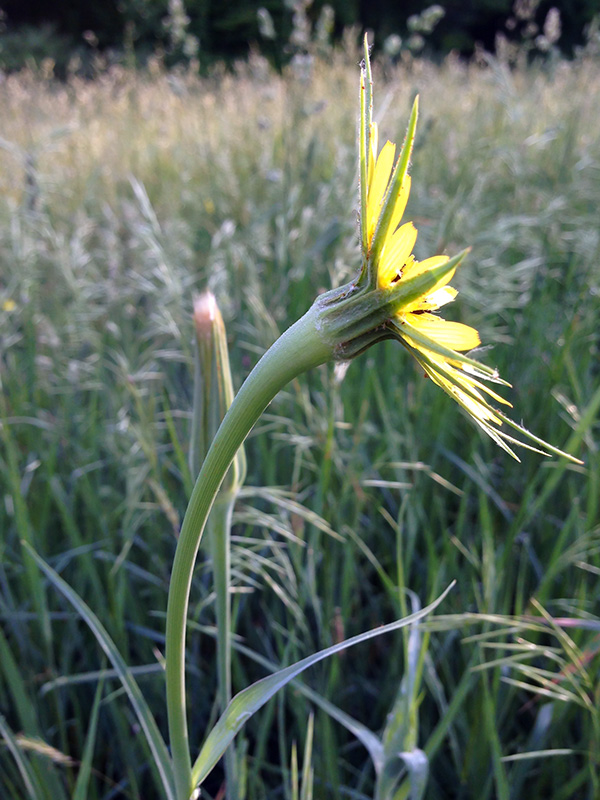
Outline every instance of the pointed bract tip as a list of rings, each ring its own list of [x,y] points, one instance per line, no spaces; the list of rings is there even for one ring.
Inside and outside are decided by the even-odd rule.
[[[220,313],[214,293],[207,291],[195,297],[193,303],[193,319],[198,336],[211,336],[213,332],[214,326],[219,321]]]

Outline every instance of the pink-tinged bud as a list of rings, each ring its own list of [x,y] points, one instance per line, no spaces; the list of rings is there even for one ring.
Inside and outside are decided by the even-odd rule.
[[[214,295],[209,290],[202,294],[195,297],[193,304],[193,319],[198,338],[212,337],[215,324],[224,324]]]

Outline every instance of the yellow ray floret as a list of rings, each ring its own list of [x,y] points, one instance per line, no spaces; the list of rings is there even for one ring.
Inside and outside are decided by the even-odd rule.
[[[436,341],[452,350],[465,351],[472,349],[481,343],[477,330],[459,323],[446,321],[432,313],[453,300],[457,293],[455,289],[447,285],[454,275],[453,269],[424,294],[399,309],[396,316],[402,326],[406,325],[406,336],[410,337],[410,328],[416,328],[425,336]],[[448,256],[435,256],[420,262],[416,261],[412,253],[417,239],[417,230],[411,222],[398,226],[405,209],[409,194],[410,184],[409,176],[405,177],[395,205],[389,230],[381,249],[377,266],[377,283],[379,289],[391,289],[399,281],[415,277],[447,262]],[[380,154],[376,155],[378,133],[374,123],[371,130],[371,140],[367,202],[367,222],[368,240],[370,244],[375,231],[394,165],[395,147],[390,141],[386,142]]]
[[[398,315],[399,320],[406,329],[406,335],[409,339],[413,328],[417,330],[426,337],[437,342],[450,349],[462,352],[471,350],[480,344],[480,338],[477,331],[473,328],[464,324],[445,320],[428,312],[419,313],[415,312]]]
[[[368,165],[367,192],[367,241],[370,248],[378,224],[393,168],[396,148],[392,142],[388,141],[377,156],[378,130],[376,123],[372,123],[370,129],[370,149]],[[411,179],[406,175],[396,198],[392,215],[391,230],[395,230],[403,216],[409,196]]]

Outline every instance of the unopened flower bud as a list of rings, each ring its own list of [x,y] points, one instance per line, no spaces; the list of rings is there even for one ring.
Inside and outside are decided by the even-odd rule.
[[[194,298],[193,318],[196,335],[194,353],[194,391],[191,440],[189,462],[193,480],[197,475],[201,465],[221,422],[233,400],[234,394],[229,358],[225,325],[214,295],[208,291]],[[243,447],[238,452],[226,477],[221,488],[222,492],[237,491],[243,483],[245,475],[245,459]]]

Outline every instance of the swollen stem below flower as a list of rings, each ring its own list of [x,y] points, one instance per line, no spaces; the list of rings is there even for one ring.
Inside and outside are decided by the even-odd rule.
[[[166,628],[166,680],[168,724],[178,800],[188,800],[193,791],[186,711],[185,660],[186,624],[193,571],[199,546],[208,516],[222,482],[237,451],[267,406],[288,382],[309,369],[331,360],[335,356],[332,344],[323,338],[318,321],[319,309],[316,302],[307,313],[284,333],[263,356],[245,381],[224,418],[204,461],[193,490],[183,522],[175,555],[169,589]]]

